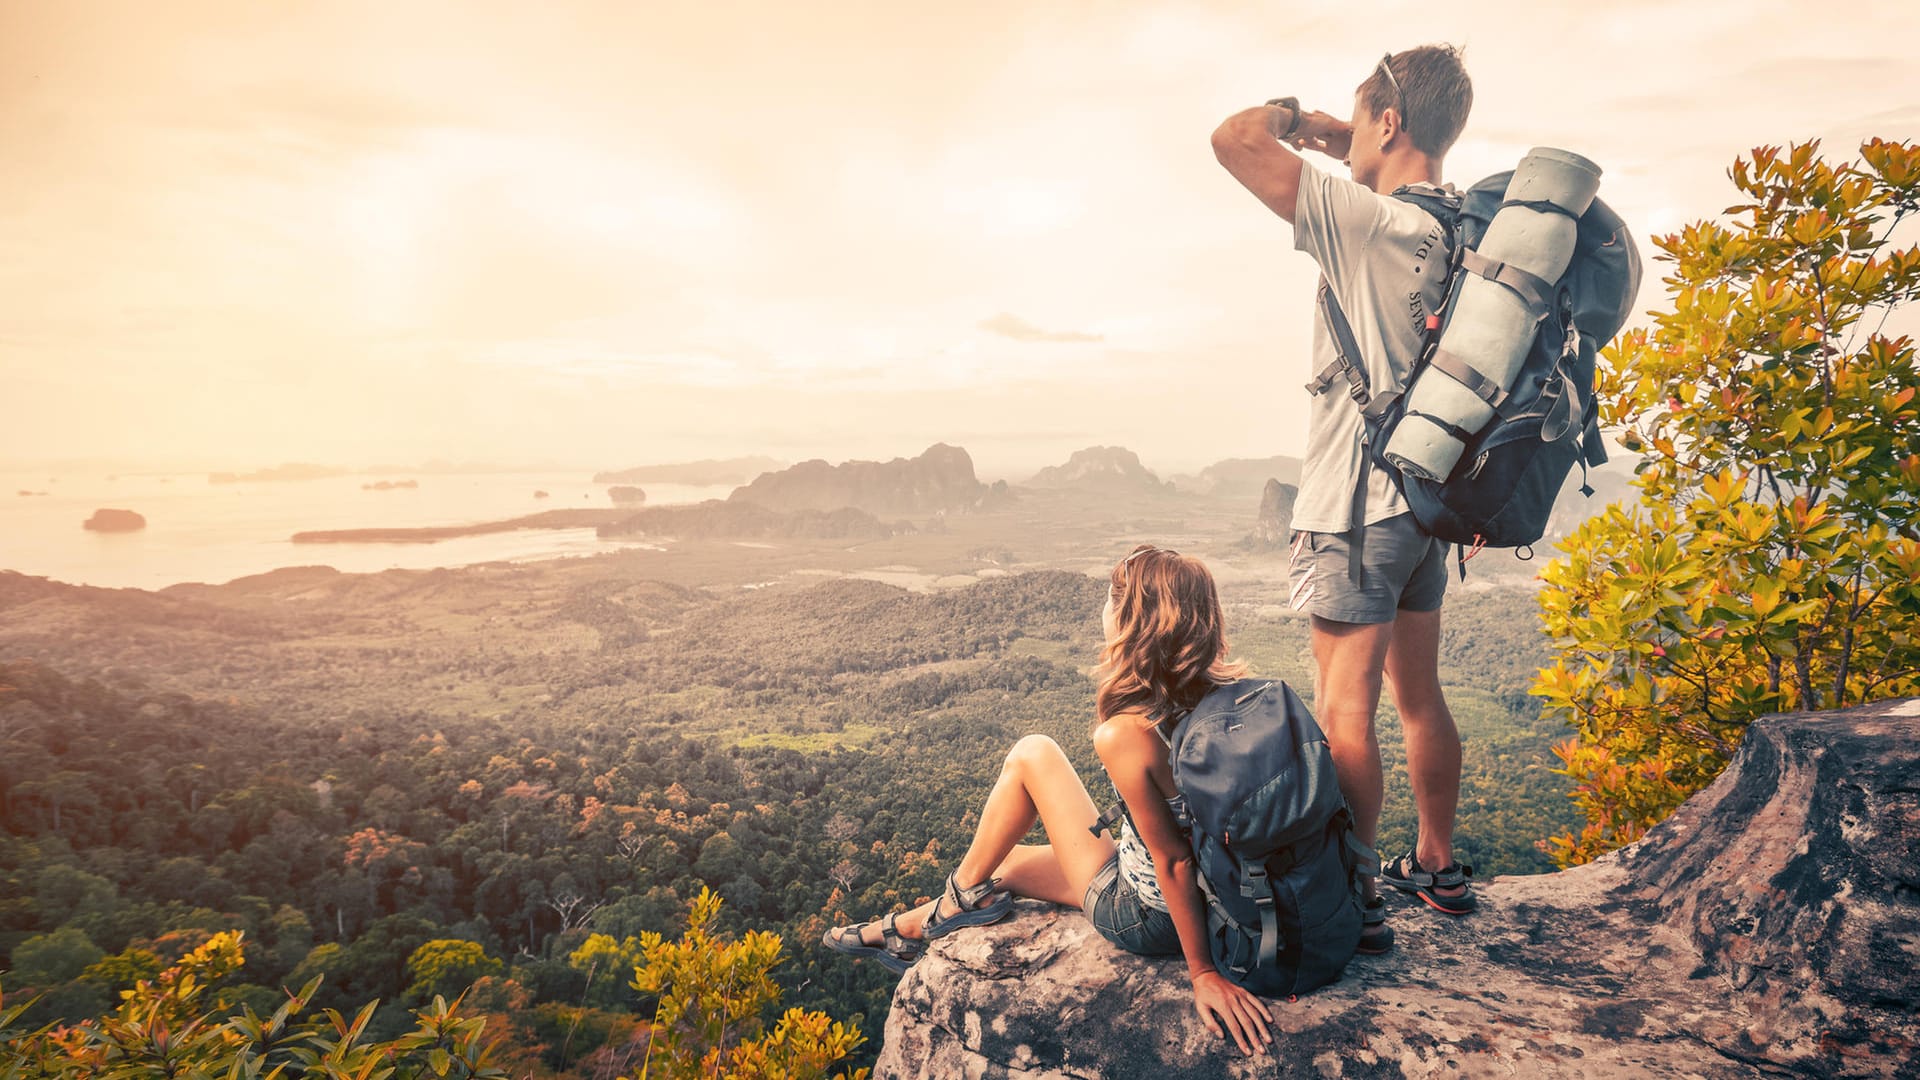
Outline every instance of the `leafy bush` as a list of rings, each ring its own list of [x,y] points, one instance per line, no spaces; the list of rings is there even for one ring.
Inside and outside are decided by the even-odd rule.
[[[1639,504],[1608,509],[1561,545],[1567,556],[1547,568],[1540,605],[1562,652],[1533,685],[1549,712],[1569,719],[1577,735],[1558,749],[1588,824],[1551,842],[1556,861],[1572,865],[1634,840],[1720,772],[1750,721],[1773,712],[1832,708],[1920,692],[1920,652],[1913,633],[1920,606],[1920,457],[1915,442],[1920,381],[1912,339],[1886,335],[1890,315],[1920,293],[1920,247],[1894,247],[1895,231],[1920,208],[1920,152],[1913,143],[1875,140],[1861,146],[1859,161],[1835,164],[1817,157],[1818,144],[1758,149],[1730,172],[1743,200],[1728,223],[1702,222],[1660,239],[1672,307],[1604,352],[1599,387],[1604,422],[1623,428],[1622,445],[1649,453],[1638,474]]]
[[[679,942],[666,942],[657,932],[644,932],[639,941],[642,956],[635,968],[634,989],[658,996],[653,1037],[640,1073],[641,1080],[691,1080],[713,1076],[729,1080],[805,1080],[827,1076],[829,1067],[846,1057],[865,1040],[857,1029],[831,1020],[825,1013],[788,1008],[768,1032],[761,1015],[780,1000],[780,991],[768,975],[780,959],[783,944],[777,935],[752,930],[734,941],[715,935],[722,900],[705,888],[693,902],[686,932]],[[836,1080],[865,1080],[867,1069],[836,1074]]]
[[[368,1003],[350,1020],[332,1009],[304,1022],[298,1020],[320,983],[316,978],[264,1019],[249,1006],[226,1018],[209,1011],[203,1001],[212,985],[239,970],[243,962],[240,932],[218,934],[155,978],[122,993],[122,1004],[112,1015],[68,1027],[25,1030],[19,1022],[28,1005],[8,1005],[0,997],[0,1043],[9,1049],[0,1059],[0,1080],[32,1076],[80,1080],[175,1076],[378,1078],[382,1080],[492,1080],[507,1075],[489,1063],[491,1047],[482,1043],[484,1019],[464,1017],[442,997],[415,1014],[419,1026],[391,1042],[370,1040],[365,1033],[377,1003]]]

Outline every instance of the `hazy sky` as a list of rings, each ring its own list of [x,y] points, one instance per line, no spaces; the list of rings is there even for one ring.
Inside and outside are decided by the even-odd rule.
[[[250,468],[293,460],[363,464],[443,458],[623,465],[754,452],[786,458],[892,457],[942,440],[969,447],[986,475],[1024,473],[1085,444],[1126,444],[1163,473],[1223,458],[1301,451],[1312,270],[1274,219],[1213,162],[1207,135],[1229,112],[1284,93],[1344,115],[1355,85],[1384,51],[1440,39],[1464,45],[1478,101],[1447,175],[1464,184],[1545,143],[1581,151],[1606,167],[1602,193],[1646,238],[1729,204],[1725,167],[1745,148],[1818,136],[1847,157],[1862,137],[1920,135],[1920,37],[1906,3],[1043,3],[234,3],[0,1],[0,466],[112,457],[180,467]],[[1655,265],[1642,306],[1660,299]]]

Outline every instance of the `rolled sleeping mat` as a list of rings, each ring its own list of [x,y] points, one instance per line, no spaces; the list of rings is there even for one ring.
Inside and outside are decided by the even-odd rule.
[[[1597,193],[1601,170],[1594,162],[1567,151],[1544,147],[1531,149],[1511,177],[1503,206],[1492,218],[1477,250],[1465,252],[1455,306],[1432,361],[1409,389],[1405,413],[1385,447],[1385,457],[1408,475],[1440,481],[1450,475],[1464,449],[1462,438],[1480,432],[1504,398],[1533,343],[1539,319],[1549,313],[1555,283],[1566,272],[1575,248],[1578,221]],[[1568,213],[1537,209],[1521,203],[1551,203]]]

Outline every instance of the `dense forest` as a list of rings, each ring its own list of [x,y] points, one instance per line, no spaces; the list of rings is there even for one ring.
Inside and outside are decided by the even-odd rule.
[[[311,569],[159,593],[81,589],[0,573],[0,957],[7,992],[44,993],[36,1018],[96,1016],[125,988],[225,929],[244,929],[246,964],[222,997],[261,1008],[321,974],[320,1006],[382,1000],[373,1026],[391,1034],[410,1023],[406,1009],[479,980],[470,1000],[508,1028],[510,1072],[594,1071],[632,1038],[651,1005],[628,984],[638,934],[673,930],[703,885],[724,896],[727,929],[776,929],[789,953],[776,972],[788,1003],[859,1022],[875,1050],[894,978],[819,948],[820,931],[933,893],[959,853],[1006,747],[1027,731],[1047,732],[1067,747],[1104,800],[1088,739],[1102,581],[1081,573],[1040,570],[922,594],[851,578],[802,587],[714,590],[590,571],[523,568],[349,576]],[[1492,587],[1451,597],[1442,668],[1467,746],[1460,847],[1482,874],[1549,869],[1535,843],[1573,817],[1548,747],[1565,733],[1543,726],[1524,689],[1546,653],[1527,591]],[[1241,603],[1229,627],[1240,655],[1311,694],[1304,621]],[[1382,846],[1409,843],[1413,818],[1403,776],[1392,781]],[[1399,728],[1383,708],[1382,745],[1397,770]]]

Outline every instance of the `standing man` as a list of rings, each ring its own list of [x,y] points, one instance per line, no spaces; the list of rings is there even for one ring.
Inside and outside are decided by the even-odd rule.
[[[1390,195],[1402,186],[1439,184],[1444,157],[1463,128],[1472,103],[1472,87],[1456,50],[1427,45],[1384,57],[1356,90],[1351,123],[1284,99],[1230,116],[1212,135],[1219,163],[1293,228],[1295,247],[1313,257],[1322,272],[1322,302],[1316,306],[1308,445],[1294,518],[1291,578],[1293,606],[1310,613],[1317,676],[1315,705],[1361,840],[1376,845],[1384,782],[1374,721],[1385,673],[1403,726],[1409,776],[1420,823],[1416,844],[1382,869],[1382,879],[1450,915],[1473,911],[1469,868],[1453,860],[1452,835],[1460,781],[1460,741],[1437,675],[1441,606],[1446,580],[1445,545],[1422,532],[1389,476],[1365,463],[1359,398],[1402,387],[1425,341],[1428,314],[1442,309],[1450,255],[1446,230],[1427,211]],[[1375,886],[1368,880],[1361,952],[1385,953],[1394,940]],[[1326,300],[1335,301],[1351,328],[1352,365],[1364,372],[1365,386],[1353,385],[1338,358]],[[1349,166],[1351,181],[1323,172],[1299,155],[1311,149]]]

